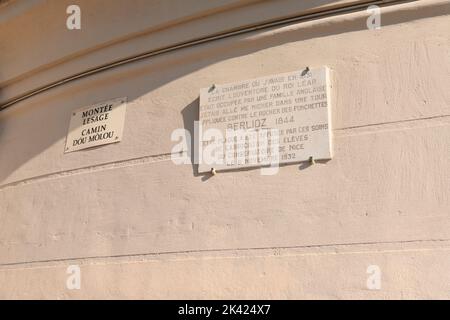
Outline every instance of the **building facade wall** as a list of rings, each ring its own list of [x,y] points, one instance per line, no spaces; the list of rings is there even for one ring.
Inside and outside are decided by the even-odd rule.
[[[313,18],[214,40],[146,58],[69,82],[20,101],[0,111],[0,298],[373,298],[449,298],[450,292],[450,81],[450,2],[440,0],[425,0],[382,6],[380,30],[367,29],[368,14],[364,9],[324,15],[317,14],[365,1],[109,1],[78,1],[82,14],[82,30],[66,30],[66,8],[71,1],[35,1],[10,1],[0,6],[0,106],[24,93],[88,69],[186,41],[303,14]],[[198,118],[199,90],[204,87],[301,69],[305,67],[327,66],[333,71],[332,94],[333,160],[311,166],[300,164],[281,167],[277,175],[263,177],[258,169],[220,173],[215,176],[197,174],[193,165],[175,165],[171,159],[172,148],[171,133],[178,128],[191,129]],[[71,112],[83,106],[119,97],[128,97],[123,140],[119,143],[67,154],[63,153]],[[82,274],[81,290],[67,290],[67,266],[79,264]],[[381,289],[369,290],[367,268],[373,264],[381,269]]]

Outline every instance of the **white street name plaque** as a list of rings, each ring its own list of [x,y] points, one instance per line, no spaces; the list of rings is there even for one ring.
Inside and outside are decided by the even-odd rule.
[[[65,151],[66,153],[93,147],[117,142],[121,141],[124,123],[126,108],[126,98],[118,98],[85,107],[72,112],[69,130],[66,140],[66,144]]]
[[[327,67],[302,70],[222,85],[215,85],[200,90],[200,113],[199,118],[201,133],[199,147],[200,151],[199,172],[206,172],[212,169],[221,170],[299,162],[311,159],[331,159],[332,155],[330,91],[329,70]]]

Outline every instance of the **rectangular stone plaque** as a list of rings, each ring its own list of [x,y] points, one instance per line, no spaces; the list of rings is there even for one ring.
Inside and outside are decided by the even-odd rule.
[[[332,159],[330,92],[329,70],[326,66],[313,69],[307,69],[221,85],[215,85],[200,90],[200,110],[199,121],[201,125],[199,172],[209,171],[213,168],[223,170],[267,165],[277,163],[282,164],[300,162],[312,159]],[[213,160],[206,154],[214,154]],[[246,137],[242,138],[242,133],[247,133]]]
[[[69,130],[66,140],[66,144],[65,151],[66,153],[93,147],[117,142],[121,141],[124,124],[126,108],[126,98],[118,98],[81,108],[72,112]]]

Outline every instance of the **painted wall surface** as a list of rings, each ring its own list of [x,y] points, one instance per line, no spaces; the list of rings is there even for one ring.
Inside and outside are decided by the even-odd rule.
[[[362,9],[228,37],[152,57],[73,81],[26,99],[0,112],[0,298],[283,298],[369,299],[376,298],[450,298],[450,1],[423,0],[382,7],[381,29],[369,30],[366,24],[369,14]],[[82,12],[82,30],[66,30],[68,1],[15,1],[0,2],[0,105],[24,93],[85,70],[131,56],[189,40],[293,15],[312,13],[364,1],[252,1],[248,0],[184,1],[78,1]],[[178,128],[193,129],[193,121],[198,119],[199,89],[215,83],[226,83],[324,65],[333,71],[333,96],[332,115],[334,158],[327,163],[288,165],[272,176],[263,176],[258,169],[199,176],[193,165],[175,165],[171,160],[171,133]],[[122,142],[67,154],[63,153],[71,112],[83,106],[119,97],[127,97],[128,103]],[[68,265],[80,265],[82,279],[79,291],[66,288]],[[368,286],[368,266],[378,266],[381,273],[381,289],[371,290]]]

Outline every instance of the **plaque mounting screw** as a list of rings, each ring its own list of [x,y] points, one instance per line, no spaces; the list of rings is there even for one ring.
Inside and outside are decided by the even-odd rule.
[[[210,171],[212,175],[216,175],[217,173],[215,169],[216,168],[211,168],[211,171]]]
[[[311,165],[314,165],[316,163],[313,157],[311,156],[309,159]]]
[[[301,75],[304,76],[310,71],[309,67],[308,65],[304,71],[303,71]]]
[[[213,91],[216,87],[214,83],[209,89],[208,91],[209,93]]]

